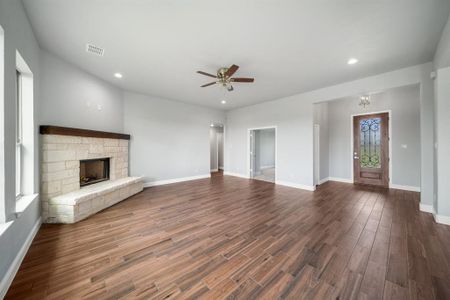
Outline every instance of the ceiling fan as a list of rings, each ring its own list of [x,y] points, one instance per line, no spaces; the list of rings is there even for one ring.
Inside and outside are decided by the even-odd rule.
[[[233,91],[234,89],[232,85],[233,82],[249,83],[254,82],[254,78],[240,78],[236,77],[234,78],[230,77],[239,69],[239,66],[233,64],[231,67],[227,68],[221,68],[217,71],[217,75],[215,75],[201,71],[197,71],[197,73],[207,76],[212,77],[217,79],[217,81],[211,82],[201,86],[201,87],[205,87],[210,86],[215,84],[219,84],[221,85],[229,91]]]

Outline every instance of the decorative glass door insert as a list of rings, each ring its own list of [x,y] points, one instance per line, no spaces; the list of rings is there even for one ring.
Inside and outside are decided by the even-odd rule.
[[[389,120],[388,113],[379,113],[370,115],[362,115],[353,117],[353,146],[354,144],[353,155],[354,183],[368,184],[389,187],[389,135],[388,126]]]
[[[360,120],[360,154],[359,159],[361,168],[381,168],[381,118],[372,118],[368,119],[364,119]]]

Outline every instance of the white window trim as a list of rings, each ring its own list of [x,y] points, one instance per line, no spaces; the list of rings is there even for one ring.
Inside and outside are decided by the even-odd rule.
[[[15,187],[16,197],[16,201],[20,199],[23,195],[23,189],[22,185],[23,181],[23,148],[22,142],[23,136],[23,124],[22,101],[22,73],[18,70],[16,70],[16,116],[15,114],[16,122],[16,132],[15,136],[16,142],[16,183]]]
[[[34,97],[34,77],[32,72],[28,65],[19,52],[16,49],[16,69],[20,74],[20,96],[21,104],[20,115],[16,113],[22,119],[17,121],[16,126],[17,130],[16,135],[16,147],[17,156],[20,156],[20,168],[16,167],[20,175],[20,179],[16,178],[16,182],[20,181],[20,186],[16,189],[21,192],[16,194],[15,208],[16,216],[27,206],[31,203],[30,199],[34,200],[37,196],[35,173],[36,164],[35,160],[36,146],[35,134]]]
[[[5,79],[4,68],[5,53],[4,48],[4,31],[1,25],[0,27],[0,124],[0,139],[4,141],[4,93],[4,83]],[[8,220],[8,211],[7,207],[10,206],[6,203],[5,194],[5,189],[4,166],[4,148],[0,149],[0,170],[1,168],[0,176],[3,178],[0,178],[0,202],[0,224],[2,224]],[[0,226],[0,236],[2,231]]]

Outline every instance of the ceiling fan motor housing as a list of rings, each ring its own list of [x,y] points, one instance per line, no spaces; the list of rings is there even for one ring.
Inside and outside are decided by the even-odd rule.
[[[217,77],[221,78],[225,78],[227,76],[225,75],[228,70],[228,68],[220,68],[217,73]]]

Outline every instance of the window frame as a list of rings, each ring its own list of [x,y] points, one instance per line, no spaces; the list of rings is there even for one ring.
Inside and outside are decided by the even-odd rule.
[[[16,147],[15,170],[16,174],[15,179],[15,192],[16,200],[19,200],[23,195],[23,189],[22,185],[23,181],[23,174],[22,170],[23,166],[23,106],[23,81],[23,75],[20,71],[16,69],[16,82],[15,121],[16,125],[15,136]]]

